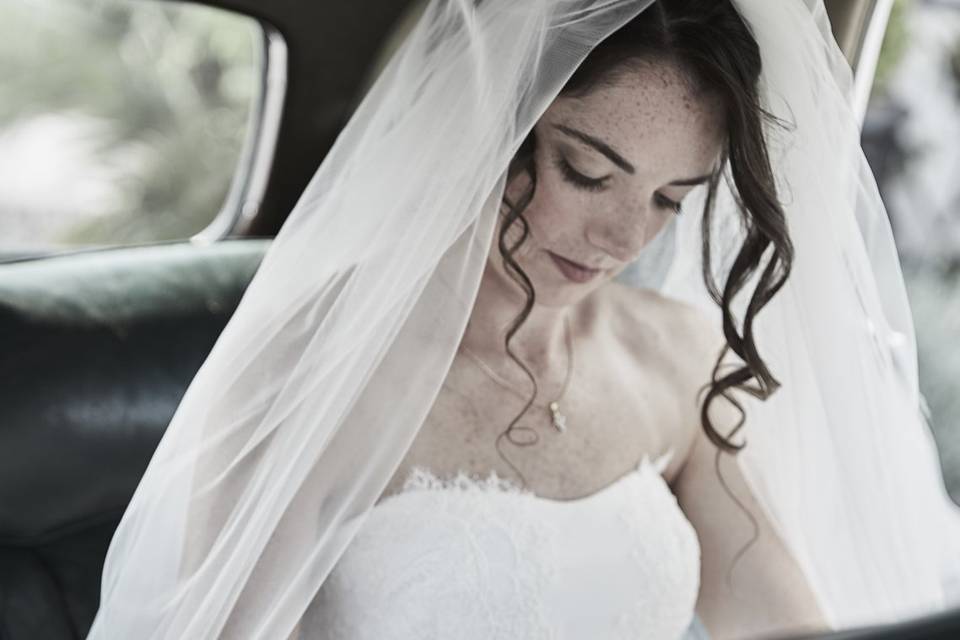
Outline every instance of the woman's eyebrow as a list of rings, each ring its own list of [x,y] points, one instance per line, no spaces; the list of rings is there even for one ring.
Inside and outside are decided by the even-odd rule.
[[[573,128],[560,124],[554,124],[553,127],[559,131],[571,137],[573,137],[589,145],[604,155],[620,168],[630,174],[635,174],[635,167],[603,141],[593,136]]]

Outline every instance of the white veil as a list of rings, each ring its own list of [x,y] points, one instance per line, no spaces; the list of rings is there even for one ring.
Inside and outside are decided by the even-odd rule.
[[[500,205],[507,165],[537,119],[593,46],[650,4],[650,0],[434,0],[343,131],[274,242],[235,314],[187,392],[124,515],[106,556],[99,613],[88,638],[287,638],[399,464],[438,394],[472,309]],[[757,37],[763,58],[763,98],[770,111],[795,124],[794,130],[770,135],[772,158],[797,256],[789,281],[756,320],[758,348],[784,386],[768,401],[747,404],[748,445],[742,454],[750,482],[809,578],[830,621],[837,626],[896,619],[944,607],[943,570],[960,573],[960,524],[943,488],[935,453],[919,407],[913,330],[889,224],[859,147],[858,126],[849,106],[850,73],[829,33],[820,0],[734,0]],[[663,267],[662,291],[718,314],[700,279],[699,215],[684,215],[667,236],[674,244],[648,261]],[[714,215],[718,282],[740,240],[737,214],[729,193]]]

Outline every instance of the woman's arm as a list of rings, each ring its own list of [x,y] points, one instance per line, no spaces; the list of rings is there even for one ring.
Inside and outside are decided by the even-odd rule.
[[[797,562],[760,505],[743,476],[738,458],[725,452],[720,455],[720,473],[729,490],[749,513],[749,517],[726,490],[715,468],[717,448],[706,436],[700,422],[697,394],[708,380],[725,341],[718,328],[693,307],[677,302],[673,324],[676,339],[675,352],[686,356],[680,368],[691,400],[689,453],[671,484],[682,510],[697,532],[701,548],[701,583],[697,605],[697,611],[712,640],[735,638],[739,640],[793,632],[826,631],[828,627],[811,588]],[[740,419],[740,413],[722,397],[710,405],[711,421],[720,434],[729,433]],[[764,427],[747,423],[739,434]]]
[[[795,559],[768,519],[743,477],[738,460],[725,452],[720,455],[720,473],[727,486],[755,520],[756,530],[750,519],[725,490],[716,472],[715,460],[717,449],[699,426],[690,453],[674,483],[674,489],[681,507],[697,532],[701,547],[701,585],[696,609],[713,640],[752,638],[777,633],[827,631],[828,626],[805,577]],[[718,400],[711,407],[711,417],[721,433],[728,432],[740,416],[725,400]],[[751,545],[737,557],[748,541]]]

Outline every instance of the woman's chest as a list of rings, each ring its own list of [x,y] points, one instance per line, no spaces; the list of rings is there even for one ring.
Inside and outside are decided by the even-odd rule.
[[[537,495],[559,499],[585,497],[617,480],[646,454],[653,458],[671,449],[677,454],[663,475],[670,481],[684,459],[695,414],[695,398],[688,398],[655,369],[619,358],[598,356],[581,358],[564,392],[551,394],[549,386],[541,389],[531,406],[523,411],[533,394],[533,385],[510,388],[490,376],[468,358],[458,355],[439,394],[424,423],[383,495],[397,493],[414,466],[424,467],[440,475],[452,475],[462,471],[482,477],[495,470],[500,476],[523,484]],[[555,424],[555,416],[548,405],[555,400],[565,426],[562,432]]]

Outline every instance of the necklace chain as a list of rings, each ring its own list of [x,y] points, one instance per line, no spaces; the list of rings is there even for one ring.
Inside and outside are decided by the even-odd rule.
[[[550,412],[553,426],[562,434],[567,428],[567,416],[561,412],[560,403],[567,391],[572,375],[574,363],[574,352],[568,318],[564,317],[565,340],[568,356],[567,369],[562,387],[559,395],[545,406],[540,406]],[[525,396],[500,375],[495,372],[484,360],[461,343],[459,350],[473,360],[483,372],[501,387],[523,398]]]

